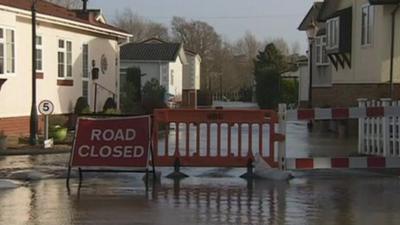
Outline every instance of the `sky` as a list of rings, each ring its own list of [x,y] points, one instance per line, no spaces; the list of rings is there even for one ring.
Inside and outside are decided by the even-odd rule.
[[[301,44],[301,53],[304,53],[306,48],[306,34],[297,30],[298,26],[312,5],[313,0],[89,0],[89,7],[94,8],[101,8],[108,21],[112,21],[117,11],[126,8],[130,8],[139,15],[147,19],[164,24],[169,26],[173,16],[179,16],[188,19],[201,20],[206,22],[213,26],[218,33],[227,41],[235,41],[244,35],[248,31],[256,35],[259,40],[269,40],[275,38],[283,38],[290,44],[297,41]]]

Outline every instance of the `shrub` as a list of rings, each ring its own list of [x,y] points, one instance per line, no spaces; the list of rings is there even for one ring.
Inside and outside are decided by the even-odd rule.
[[[109,97],[111,98],[108,98],[105,102],[105,103],[103,107],[103,112],[106,112],[108,110],[115,110],[117,109],[117,105],[113,98]]]
[[[140,111],[142,98],[141,93],[141,72],[139,68],[128,68],[127,70],[125,83],[124,81],[122,84],[121,91],[121,110],[125,113],[136,113]]]
[[[67,125],[68,121],[68,117],[63,115],[50,115],[49,118],[49,127],[53,127],[58,126],[65,127]]]
[[[165,99],[166,91],[164,87],[159,84],[159,81],[153,78],[144,85],[142,99],[143,97],[143,106],[146,113],[153,113],[154,109],[161,108],[166,108]]]
[[[107,115],[116,115],[121,113],[117,110],[118,109],[113,108],[109,108],[103,111],[103,113]]]
[[[298,100],[298,82],[294,80],[283,80],[282,79],[280,87],[281,89],[280,95],[281,93],[281,97],[280,99],[282,103],[291,104],[297,104]]]
[[[272,68],[261,70],[256,74],[256,96],[258,105],[262,109],[275,109],[279,103],[280,92],[279,88],[280,76],[277,70]]]
[[[76,102],[74,112],[74,114],[78,115],[81,114],[87,114],[91,112],[90,109],[87,99],[84,97],[79,97]]]

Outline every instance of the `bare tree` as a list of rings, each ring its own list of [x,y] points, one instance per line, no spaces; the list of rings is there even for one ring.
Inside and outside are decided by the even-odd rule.
[[[162,24],[153,22],[142,17],[136,14],[130,9],[126,9],[121,12],[117,11],[116,14],[115,19],[113,23],[117,26],[127,31],[133,35],[131,42],[139,42],[154,37],[159,38],[165,40],[169,40],[168,28]]]
[[[214,29],[211,25],[201,21],[193,21],[195,20],[187,21],[186,19],[179,17],[174,17],[171,22],[172,32],[174,39],[184,43],[185,47],[198,53],[199,53],[202,58],[202,75],[201,79],[202,89],[210,89],[212,74],[221,73],[222,69],[221,67],[221,63],[216,59],[218,54],[220,54],[222,43],[220,36]]]
[[[248,57],[249,61],[252,61],[258,53],[258,51],[262,49],[262,43],[258,41],[254,34],[248,31],[247,31],[243,37],[237,41],[234,48],[235,48],[235,54],[244,55]]]
[[[285,39],[281,38],[276,38],[269,41],[269,43],[273,43],[278,50],[285,56],[291,55],[290,54],[290,50],[288,44]]]
[[[46,0],[46,1],[57,4],[58,5],[71,9],[76,8],[80,8],[82,5],[82,1],[80,0]]]

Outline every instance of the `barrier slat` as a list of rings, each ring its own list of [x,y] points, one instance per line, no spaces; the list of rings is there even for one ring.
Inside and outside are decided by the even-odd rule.
[[[249,129],[248,134],[248,150],[247,155],[252,157],[253,153],[252,155],[252,143],[253,145],[252,140],[252,124],[248,124]]]
[[[190,135],[189,135],[190,133],[190,123],[186,123],[186,156],[190,156],[190,139],[189,141]]]
[[[210,146],[211,142],[210,138],[211,140],[210,135],[210,125],[211,124],[207,123],[207,151],[206,155],[209,156],[211,155],[210,151],[211,152]]]
[[[221,155],[221,125],[219,122],[217,125],[217,157],[220,157]]]
[[[259,124],[259,154],[262,155],[263,155],[263,124]]]
[[[180,124],[179,123],[175,123],[175,156],[180,156],[179,141],[179,128]]]
[[[241,157],[242,155],[242,124],[240,123],[238,123],[238,156]]]
[[[228,134],[227,133],[228,137],[228,141],[227,139],[228,143],[227,142],[228,149],[228,156],[231,156],[232,155],[231,144],[231,140],[232,142],[231,137],[231,133],[232,125],[230,124],[228,124],[228,126],[227,130]]]

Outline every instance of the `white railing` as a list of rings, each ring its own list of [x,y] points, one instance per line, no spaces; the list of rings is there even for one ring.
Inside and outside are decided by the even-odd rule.
[[[397,116],[390,116],[370,118],[359,118],[359,131],[358,150],[360,154],[372,155],[390,157],[400,157],[400,137],[399,133],[400,129],[400,114]],[[389,107],[391,106],[396,107],[400,107],[400,101],[393,101],[390,99],[372,100],[368,101],[367,99],[359,99],[359,107]]]

